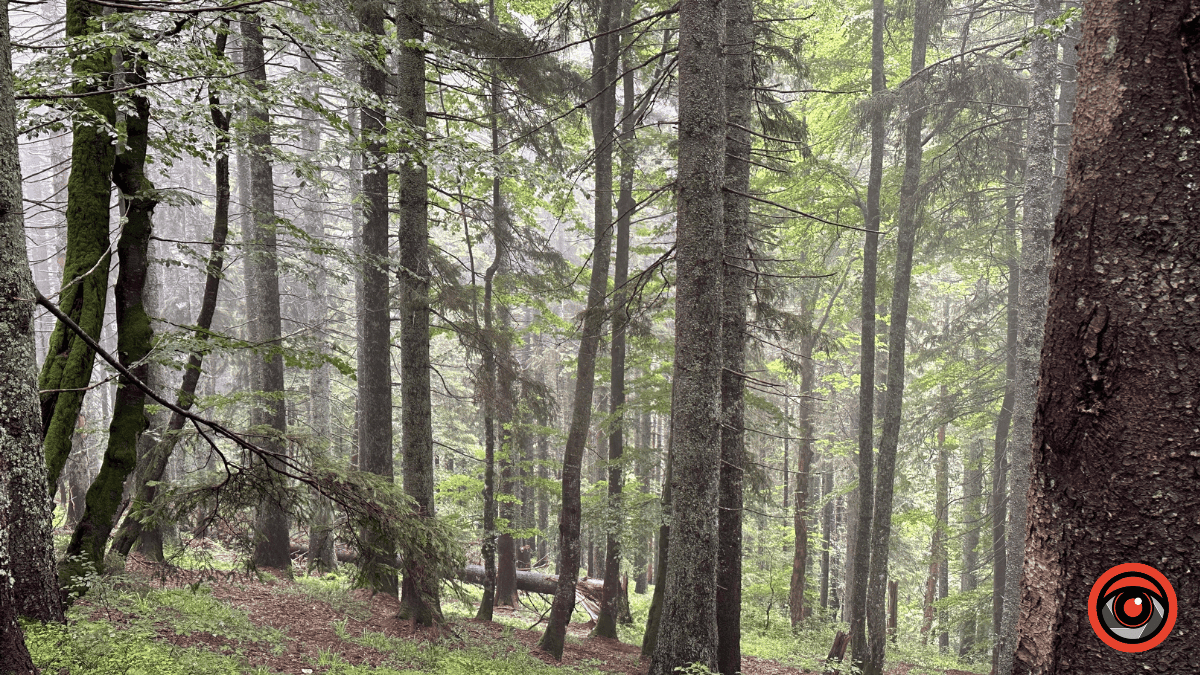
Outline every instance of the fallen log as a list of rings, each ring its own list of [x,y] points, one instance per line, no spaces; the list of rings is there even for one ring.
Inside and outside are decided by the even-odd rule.
[[[522,570],[517,570],[517,590],[547,595],[553,595],[556,591],[558,583],[558,575]],[[577,595],[594,603],[597,609],[603,596],[603,580],[584,577],[577,582],[576,587]],[[475,585],[484,585],[486,578],[484,567],[480,565],[468,565],[458,572],[457,578],[461,581]],[[357,554],[353,551],[338,550],[336,558],[340,562],[353,563],[357,562]],[[292,556],[307,556],[308,548],[303,545],[291,545]],[[394,564],[398,569],[402,565],[398,558]],[[592,608],[588,608],[588,613],[592,614]]]
[[[555,594],[558,584],[558,575],[537,573],[531,571],[517,570],[517,589],[521,591],[550,595]],[[577,582],[576,586],[577,592],[595,602],[599,601],[603,594],[603,580],[584,577]],[[459,574],[458,578],[462,581],[476,585],[483,585],[486,579],[484,567],[480,565],[467,565]]]

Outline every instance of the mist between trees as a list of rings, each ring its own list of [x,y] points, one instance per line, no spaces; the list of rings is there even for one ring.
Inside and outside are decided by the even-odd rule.
[[[536,592],[547,600],[540,649],[561,660],[571,625],[586,611],[591,635],[640,643],[650,674],[700,667],[733,675],[768,637],[798,665],[879,675],[902,660],[982,672],[1083,673],[1128,656],[1093,643],[1084,601],[1103,564],[1083,554],[1103,545],[1194,590],[1193,552],[1150,553],[1167,530],[1122,515],[1097,475],[1106,458],[1139,457],[1139,511],[1199,527],[1196,487],[1155,477],[1194,470],[1190,367],[1194,354],[1189,193],[1192,65],[1152,85],[1136,63],[1191,62],[1192,21],[1164,3],[1163,26],[1135,26],[1121,3],[857,2],[726,0],[181,2],[54,0],[9,5],[3,41],[11,77],[0,78],[4,161],[0,388],[0,565],[0,651],[0,672],[30,672],[14,617],[52,621],[123,555],[176,561],[190,541],[218,540],[248,566],[301,575],[352,565],[356,583],[400,598],[399,619],[438,631],[471,584],[484,588],[470,610],[480,621]],[[1152,654],[1176,672],[1200,647],[1180,646],[1199,610],[1180,608],[1179,637]],[[1129,93],[1140,86],[1175,117],[1153,116]],[[1172,433],[1139,446],[1129,434],[1157,423]],[[1090,161],[1128,179],[1104,187],[1087,171]],[[1168,185],[1161,207],[1151,199],[1150,171]],[[1146,151],[1146,166],[1121,163]]]

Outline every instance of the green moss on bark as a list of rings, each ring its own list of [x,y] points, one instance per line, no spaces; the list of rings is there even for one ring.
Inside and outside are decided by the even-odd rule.
[[[110,130],[117,118],[112,95],[93,95],[82,99],[73,121],[73,142],[66,211],[67,237],[63,278],[64,288],[59,299],[60,306],[82,329],[94,338],[99,337],[105,309],[109,264],[109,212],[111,185],[109,177],[115,158],[115,149]],[[46,393],[41,396],[43,436],[48,472],[48,489],[52,493],[71,449],[71,441],[95,359],[95,353],[60,322],[54,328],[39,381],[39,388]],[[77,54],[73,63],[74,93],[86,93],[111,88],[112,56],[108,50],[90,50]],[[100,31],[99,20],[103,7],[81,0],[68,0],[66,10],[67,38],[83,38]]]

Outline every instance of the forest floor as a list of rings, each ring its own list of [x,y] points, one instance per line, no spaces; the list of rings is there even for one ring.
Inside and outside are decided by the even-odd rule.
[[[576,621],[571,624],[561,663],[537,649],[546,603],[539,598],[524,598],[528,606],[496,609],[493,623],[473,620],[474,606],[462,602],[473,598],[442,598],[448,626],[440,630],[423,629],[395,618],[399,606],[395,597],[350,589],[345,576],[287,578],[280,570],[237,571],[231,560],[211,559],[199,569],[153,564],[133,553],[125,562],[124,570],[96,580],[88,594],[73,606],[67,627],[26,625],[27,638],[37,664],[49,675],[86,675],[111,673],[169,675],[392,675],[492,673],[503,675],[558,675],[564,673],[641,675],[647,671],[647,660],[640,656],[640,644],[587,636],[592,624]],[[788,675],[815,672],[796,665],[747,654],[743,660],[743,675]],[[975,675],[967,671],[920,668],[904,663],[888,664],[888,675]],[[632,626],[621,637],[640,640],[640,627]]]

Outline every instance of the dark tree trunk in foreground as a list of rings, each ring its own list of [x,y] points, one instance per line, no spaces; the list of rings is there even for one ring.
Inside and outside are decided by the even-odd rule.
[[[872,532],[863,535],[863,542],[870,541],[871,554],[866,613],[869,631],[869,656],[863,667],[864,675],[878,675],[882,673],[887,637],[885,610],[894,482],[905,382],[905,346],[913,255],[916,233],[920,220],[920,182],[922,159],[922,137],[924,114],[924,81],[919,79],[908,86],[918,88],[904,128],[905,165],[901,188],[898,219],[895,269],[889,321],[887,386],[877,464]],[[932,3],[927,0],[917,0],[915,7],[913,44],[909,71],[915,73],[924,70],[932,20]]]
[[[98,340],[105,311],[110,262],[109,245],[111,174],[115,157],[115,146],[107,131],[93,120],[99,119],[115,126],[116,112],[112,94],[91,93],[112,89],[112,54],[105,50],[95,50],[73,57],[74,94],[90,94],[80,101],[89,110],[74,117],[72,131],[71,171],[68,181],[66,216],[67,238],[61,293],[57,301],[65,313],[91,337]],[[48,392],[40,397],[49,489],[52,494],[68,457],[77,420],[94,365],[95,353],[61,322],[56,322],[39,380],[39,389]],[[105,8],[82,0],[69,0],[66,9],[66,34],[68,38],[87,38],[97,30],[89,21],[100,16]]]
[[[1032,430],[1047,308],[1050,233],[1054,217],[1053,178],[1056,65],[1056,47],[1044,35],[1035,35],[1029,47],[1030,73],[1020,270],[1017,352],[1012,427],[1009,449],[1009,535],[1006,539],[1006,572],[1003,614],[997,649],[997,675],[1008,675],[1012,672],[1024,560]],[[1056,16],[1058,4],[1055,0],[1032,0],[1034,25],[1040,25]]]
[[[724,226],[723,197],[726,129],[722,57],[724,25],[723,0],[684,0],[680,7],[678,176],[676,180],[678,208],[676,247],[677,280],[672,417],[673,438],[672,539],[665,581],[666,589],[657,644],[650,663],[649,675],[672,675],[677,667],[698,663],[717,668],[716,588],[718,552],[718,507],[722,441],[721,380],[722,371],[721,328],[723,297]]]
[[[870,555],[870,535],[874,509],[874,431],[876,332],[876,295],[881,186],[886,135],[884,111],[881,106],[872,112],[870,123],[871,147],[865,216],[865,233],[862,292],[860,307],[860,365],[858,415],[858,474],[857,499],[852,495],[851,520],[848,524],[846,603],[849,611],[849,645],[852,655],[852,666],[862,669],[867,653],[866,620],[866,602]],[[885,90],[883,36],[885,24],[884,0],[873,0],[871,68],[871,93],[878,97]]]
[[[559,526],[559,556],[556,568],[560,581],[549,616],[546,630],[538,645],[557,659],[561,658],[566,631],[575,603],[575,587],[580,561],[581,478],[584,450],[590,425],[594,389],[595,363],[605,316],[605,303],[612,239],[612,138],[615,114],[615,68],[617,36],[610,32],[618,18],[616,0],[602,0],[596,28],[601,37],[597,38],[593,58],[591,91],[597,98],[590,106],[593,141],[596,152],[595,187],[595,233],[591,275],[578,356],[572,414],[562,467],[562,503]]]
[[[625,477],[622,462],[624,448],[626,330],[629,316],[628,297],[625,286],[628,279],[630,226],[634,204],[632,185],[635,159],[631,145],[635,123],[634,72],[628,69],[630,58],[625,59],[626,71],[622,79],[623,85],[622,127],[619,141],[621,166],[620,187],[617,210],[612,326],[610,378],[611,383],[607,489],[609,518],[605,522],[619,523],[617,528],[606,533],[604,572],[605,590],[594,635],[618,639],[616,624],[622,613],[628,614],[627,595],[621,584],[623,520],[624,516],[621,499]],[[629,23],[632,2],[626,0],[621,21],[625,24]],[[617,60],[614,53],[605,71],[615,77]],[[610,43],[616,46],[618,41],[614,38]],[[633,39],[630,35],[625,48]]]
[[[400,116],[416,136],[412,145],[402,144],[398,153],[407,157],[399,170],[401,220],[399,231],[401,300],[402,304],[401,346],[403,477],[404,490],[415,502],[422,517],[434,518],[434,480],[430,370],[429,295],[428,168],[420,159],[424,149],[426,122],[425,64],[423,14],[423,0],[407,0],[396,7],[397,38],[408,43],[401,46],[398,59],[397,100]],[[439,592],[440,579],[427,572],[421,556],[405,556],[399,616],[427,626],[442,622]]]
[[[259,443],[268,451],[281,454],[287,452],[283,437],[287,430],[286,406],[282,398],[285,391],[283,356],[274,348],[282,336],[274,194],[269,110],[256,102],[248,112],[248,121],[251,125],[249,163],[251,221],[249,264],[253,269],[254,287],[248,298],[251,339],[263,351],[251,357],[261,373],[257,383],[264,398],[253,406],[251,419],[254,426],[271,429]],[[256,543],[253,558],[255,566],[290,570],[288,518],[284,505],[285,480],[274,470],[275,460],[268,460],[263,479],[268,490],[258,510],[256,526]],[[265,88],[267,79],[260,18],[242,21],[243,66],[259,88]]]
[[[145,382],[150,364],[144,360],[152,346],[152,331],[143,296],[148,272],[148,249],[152,227],[152,213],[158,201],[153,186],[144,171],[149,137],[150,105],[148,99],[133,95],[134,114],[126,115],[126,147],[116,157],[111,178],[121,192],[121,210],[125,221],[117,245],[119,269],[115,292],[115,310],[117,326],[117,354],[119,361],[137,380]],[[122,374],[118,381],[107,445],[100,471],[86,494],[84,513],[75,528],[59,572],[63,587],[73,586],[72,578],[85,572],[88,564],[101,572],[110,533],[121,503],[125,480],[137,465],[137,446],[140,435],[149,426],[145,410],[145,393]],[[134,86],[144,80],[136,70],[125,74],[125,82]]]
[[[793,522],[794,540],[791,578],[789,585],[789,617],[792,628],[798,628],[807,613],[804,601],[807,562],[809,558],[808,537],[809,524],[808,509],[810,498],[809,489],[813,458],[813,387],[815,376],[815,365],[812,359],[816,336],[816,332],[801,338],[799,365],[801,372],[800,413],[797,431],[800,437],[796,468],[796,486],[794,494]],[[812,319],[812,299],[802,299],[803,306],[802,317]]]
[[[747,338],[747,309],[751,302],[750,253],[749,200],[742,195],[750,194],[750,169],[752,82],[751,64],[754,48],[754,0],[726,0],[725,67],[725,98],[727,119],[724,182],[728,189],[723,196],[723,294],[721,314],[721,348],[723,363],[720,392],[722,413],[720,430],[719,507],[718,516],[719,538],[717,584],[718,671],[724,675],[734,675],[741,671],[741,630],[743,538],[743,488],[745,445],[744,373]]]
[[[363,58],[358,66],[362,87],[375,98],[361,109],[360,132],[364,146],[362,157],[362,181],[363,215],[361,238],[362,303],[359,308],[358,361],[358,447],[359,469],[381,477],[389,483],[394,481],[393,453],[391,337],[389,277],[386,261],[388,257],[388,176],[385,145],[386,113],[386,75],[378,61],[379,53],[372,53],[371,58]],[[358,3],[356,10],[364,31],[382,41],[386,7],[380,2]],[[381,540],[378,533],[364,532],[364,541],[375,550],[371,555],[373,566],[388,565],[395,559],[394,544]],[[399,592],[396,570],[379,567],[368,572],[373,588],[394,596]]]
[[[20,613],[45,620],[63,620],[57,596],[45,597],[54,579],[51,536],[49,531],[50,501],[46,489],[44,457],[42,453],[40,409],[38,405],[33,310],[33,281],[26,252],[19,157],[12,78],[8,11],[0,13],[0,177],[0,283],[0,352],[6,357],[0,360],[0,439],[0,673],[19,675],[33,674],[33,665],[16,619]],[[39,595],[25,600],[16,595],[26,586]],[[20,551],[36,552],[36,559],[19,560]],[[13,545],[16,537],[26,538],[19,548]]]
[[[206,268],[206,279],[199,313],[196,320],[197,330],[193,337],[200,343],[207,341],[215,312],[224,265],[224,248],[228,233],[230,198],[229,158],[228,154],[230,115],[222,108],[218,95],[210,89],[209,98],[210,115],[217,135],[214,147],[215,165],[215,194],[212,245]],[[180,433],[186,422],[185,417],[173,412],[161,439],[139,461],[135,476],[134,507],[125,519],[111,547],[126,556],[145,529],[136,515],[138,506],[151,504],[157,492],[157,486],[149,483],[162,481],[170,457],[180,438]],[[186,411],[192,407],[202,370],[203,351],[196,351],[189,357],[175,403]],[[217,37],[215,54],[223,58],[228,36],[223,33]]]
[[[1025,674],[1193,672],[1200,661],[1200,604],[1200,572],[1195,563],[1200,493],[1197,469],[1196,374],[1200,367],[1196,327],[1200,317],[1195,301],[1200,235],[1195,226],[1195,181],[1200,168],[1195,139],[1200,120],[1193,99],[1200,82],[1200,38],[1193,8],[1183,3],[1107,0],[1086,4],[1079,64],[1079,93],[1063,203],[1055,225],[1049,300],[1033,434],[1025,574],[1022,581],[1015,673]],[[1117,563],[1141,563],[1157,569],[1174,586],[1178,615],[1171,634],[1158,646],[1140,653],[1121,653],[1101,643],[1091,628],[1086,605],[1095,579]]]

